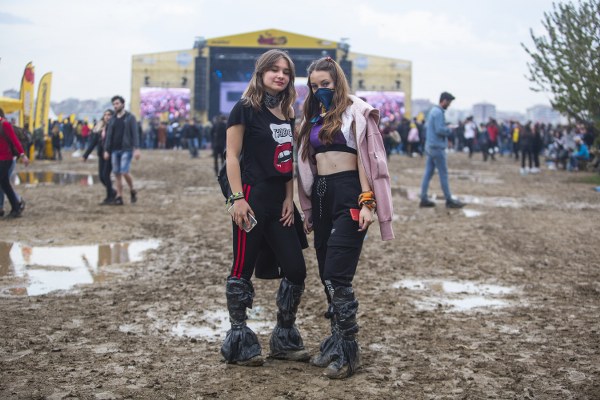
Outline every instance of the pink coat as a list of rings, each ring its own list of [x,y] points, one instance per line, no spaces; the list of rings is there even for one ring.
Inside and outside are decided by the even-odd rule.
[[[389,174],[387,166],[387,159],[382,137],[378,127],[379,123],[379,111],[357,97],[352,95],[350,97],[353,103],[345,112],[343,118],[343,126],[350,126],[351,122],[355,122],[356,132],[357,150],[362,161],[370,185],[375,194],[377,205],[377,214],[382,240],[389,240],[394,239],[392,225],[393,209]],[[299,156],[298,165],[299,172],[298,181],[298,193],[301,206],[306,218],[312,218],[312,209],[311,196],[314,177],[317,173],[316,165],[313,161],[314,152],[311,145],[309,157],[305,161]],[[302,143],[297,153],[302,155]]]

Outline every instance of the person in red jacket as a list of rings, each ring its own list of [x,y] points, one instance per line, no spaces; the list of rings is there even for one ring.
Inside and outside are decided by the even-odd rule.
[[[27,167],[29,161],[20,142],[17,138],[12,126],[5,118],[4,112],[0,107],[0,187],[9,200],[12,209],[7,217],[20,217],[25,207],[25,202],[22,198],[19,200],[10,183],[10,170],[14,161],[15,153]]]
[[[488,143],[487,154],[484,153],[484,161],[488,161],[487,160],[488,153],[490,155],[492,160],[495,160],[495,150],[498,142],[499,128],[497,123],[495,119],[491,118],[490,119],[486,127],[488,133],[489,141]]]

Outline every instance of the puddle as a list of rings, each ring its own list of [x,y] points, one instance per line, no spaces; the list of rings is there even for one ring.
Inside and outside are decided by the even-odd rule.
[[[74,184],[84,186],[91,186],[100,182],[97,175],[71,173],[67,172],[61,173],[46,171],[44,172],[20,172],[15,175],[14,182],[15,186],[24,185],[55,184],[58,185],[70,185]]]
[[[12,243],[0,242],[0,278],[14,283],[9,287],[0,288],[0,294],[6,295],[33,296],[45,294],[58,290],[71,290],[75,285],[106,281],[108,277],[107,271],[102,271],[101,267],[139,261],[143,259],[143,253],[148,250],[157,248],[160,242],[156,240],[142,240],[129,242],[82,246],[31,246],[18,242]],[[20,283],[14,285],[15,280]]]
[[[211,341],[224,340],[226,333],[230,328],[229,315],[227,310],[217,310],[215,311],[206,311],[200,316],[192,314],[180,321],[171,328],[171,333],[175,336],[182,337],[199,338]],[[256,334],[269,334],[275,325],[275,321],[270,321],[265,317],[266,312],[261,306],[256,306],[248,311],[248,317],[247,324]]]
[[[433,280],[415,280],[407,279],[394,283],[392,286],[397,289],[401,288],[421,292],[424,297],[414,303],[418,309],[425,310],[432,310],[443,307],[448,311],[463,312],[480,309],[500,308],[507,307],[511,305],[509,301],[502,298],[503,296],[511,294],[515,292],[516,288],[497,285],[480,284],[475,282],[465,282]]]
[[[468,218],[473,218],[481,216],[483,214],[481,211],[477,211],[477,210],[463,208],[462,211],[464,215]]]

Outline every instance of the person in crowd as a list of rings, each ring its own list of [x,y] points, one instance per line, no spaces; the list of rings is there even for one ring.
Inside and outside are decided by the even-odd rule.
[[[530,172],[535,174],[540,172],[540,159],[539,157],[544,148],[543,128],[541,124],[537,123],[533,127],[532,134],[531,149],[533,161],[533,167]]]
[[[439,105],[434,106],[428,113],[426,121],[426,141],[425,145],[426,161],[426,167],[421,186],[421,196],[420,207],[434,207],[436,203],[429,199],[427,194],[430,181],[436,168],[438,170],[441,187],[445,197],[447,208],[462,208],[465,204],[458,200],[452,198],[448,181],[448,175],[446,155],[447,139],[451,134],[451,130],[446,126],[445,117],[445,112],[455,98],[454,96],[447,92],[443,92],[440,96]]]
[[[477,136],[477,144],[481,152],[483,157],[483,161],[486,162],[489,154],[489,147],[490,141],[487,129],[485,123],[480,123]]]
[[[533,153],[532,149],[533,145],[533,134],[530,121],[523,128],[519,130],[519,144],[518,146],[521,151],[521,167],[520,171],[521,175],[525,175],[529,173],[533,167]],[[526,168],[526,160],[528,164]]]
[[[496,161],[495,160],[496,147],[498,146],[499,128],[497,123],[495,119],[491,118],[486,126],[486,130],[488,135],[488,139],[487,154],[484,154],[484,161],[487,161],[487,157],[490,156],[492,161]]]
[[[520,140],[520,136],[522,129],[523,131],[523,127],[519,122],[515,122],[513,125],[512,136],[512,148],[515,161],[519,161],[520,147],[519,148]]]
[[[303,108],[303,121],[298,138],[299,147],[298,158],[299,168],[298,187],[299,197],[304,214],[304,229],[307,234],[314,231],[314,241],[320,276],[328,303],[327,318],[331,319],[331,334],[322,342],[319,353],[311,361],[313,365],[325,368],[327,378],[338,379],[351,376],[360,365],[359,347],[356,337],[358,331],[357,316],[358,306],[353,287],[353,283],[364,239],[377,211],[382,240],[393,240],[391,190],[382,135],[379,130],[379,111],[357,97],[350,94],[350,89],[342,68],[328,56],[312,62],[307,71],[309,90]]]
[[[217,175],[221,167],[224,162],[224,155],[226,140],[226,132],[227,128],[226,121],[226,117],[222,115],[215,116],[215,121],[211,129],[211,141],[214,164],[215,175]]]
[[[296,315],[304,289],[306,268],[299,236],[294,223],[293,184],[293,148],[294,114],[292,106],[297,95],[294,87],[295,67],[289,55],[281,50],[273,49],[264,53],[256,60],[254,72],[241,100],[236,103],[229,116],[226,133],[226,173],[232,193],[228,200],[232,217],[232,243],[234,259],[226,284],[226,296],[231,326],[221,347],[221,353],[227,363],[249,366],[258,366],[263,364],[260,344],[256,335],[246,324],[246,309],[251,308],[254,291],[251,279],[262,246],[266,243],[272,250],[280,266],[282,276],[276,300],[278,309],[277,323],[272,333],[270,343],[270,354],[272,358],[296,361],[307,361],[310,357],[304,346],[302,338],[295,324]]]
[[[15,167],[15,156],[23,162],[26,167],[30,162],[21,144],[16,135],[10,122],[6,120],[4,112],[0,107],[0,187],[3,193],[2,196],[6,195],[11,205],[11,210],[7,217],[16,218],[21,216],[25,207],[25,201],[17,195],[12,187],[10,180],[10,176]],[[4,216],[4,211],[2,207],[0,215]]]
[[[86,161],[93,150],[97,147],[98,163],[98,168],[100,180],[106,189],[106,196],[100,205],[108,205],[112,204],[117,196],[117,191],[113,188],[111,176],[112,170],[112,165],[111,161],[104,158],[106,135],[107,128],[110,121],[114,114],[113,110],[107,109],[104,113],[102,119],[93,127],[90,142],[82,157],[83,161]]]
[[[161,121],[157,129],[157,148],[160,149],[165,149],[166,147],[167,138],[168,134],[168,127],[166,121]]]
[[[468,116],[465,122],[464,129],[464,134],[465,142],[469,152],[469,158],[471,158],[473,153],[474,144],[474,140],[477,134],[477,126],[473,120],[474,116]]]
[[[81,150],[85,149],[88,143],[89,138],[90,134],[90,129],[87,120],[83,120],[85,121],[80,121],[81,125],[81,141],[80,148]]]
[[[416,122],[410,122],[410,127],[407,138],[408,144],[408,150],[407,148],[408,155],[412,157],[416,153],[421,154],[419,147],[420,140],[419,133]]]
[[[580,136],[575,136],[575,142],[576,148],[574,152],[570,155],[569,160],[569,164],[568,171],[578,171],[579,161],[589,161],[590,157],[589,148]]]
[[[196,119],[190,118],[184,126],[183,131],[183,135],[187,142],[187,144],[191,159],[192,158],[198,158],[198,149],[200,132],[196,124]]]
[[[61,133],[59,128],[59,124],[57,122],[52,125],[51,132],[51,140],[53,151],[53,159],[56,160],[62,161],[61,144]]]
[[[123,177],[129,186],[131,203],[136,203],[137,199],[137,192],[134,188],[133,178],[130,173],[130,167],[132,155],[137,161],[140,157],[139,142],[139,138],[136,118],[130,113],[125,110],[125,101],[123,97],[116,95],[111,100],[115,114],[110,120],[106,132],[106,138],[104,152],[104,159],[112,161],[112,169],[116,178],[116,196],[112,204],[115,205],[123,205]]]

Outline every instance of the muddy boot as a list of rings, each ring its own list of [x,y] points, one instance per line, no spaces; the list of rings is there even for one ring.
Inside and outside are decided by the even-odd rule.
[[[247,315],[246,314],[246,308],[252,308],[254,292],[251,282],[242,278],[228,278],[226,286],[226,296],[231,328],[227,333],[223,344],[221,348],[221,353],[227,363],[245,366],[259,366],[263,364],[264,360],[261,355],[261,348],[256,335],[251,329],[246,326]]]
[[[328,366],[332,361],[335,356],[336,343],[339,341],[339,335],[336,328],[335,317],[333,309],[333,305],[329,303],[327,312],[323,315],[330,320],[331,328],[331,335],[324,339],[320,346],[320,351],[318,355],[313,356],[311,360],[311,364],[317,367],[324,368]]]
[[[333,349],[330,353],[333,355],[332,362],[329,364],[324,373],[328,378],[335,379],[342,379],[351,376],[356,371],[360,364],[359,346],[356,338],[359,328],[356,320],[356,316],[358,309],[358,302],[355,298],[352,287],[337,287],[334,292],[332,301],[334,310],[336,329],[336,340],[332,345]]]
[[[278,291],[276,301],[279,310],[277,314],[277,323],[270,338],[270,357],[278,359],[282,359],[294,361],[308,361],[310,356],[304,347],[302,338],[295,324],[296,315],[304,289],[304,285],[295,285],[285,278],[283,278]]]

